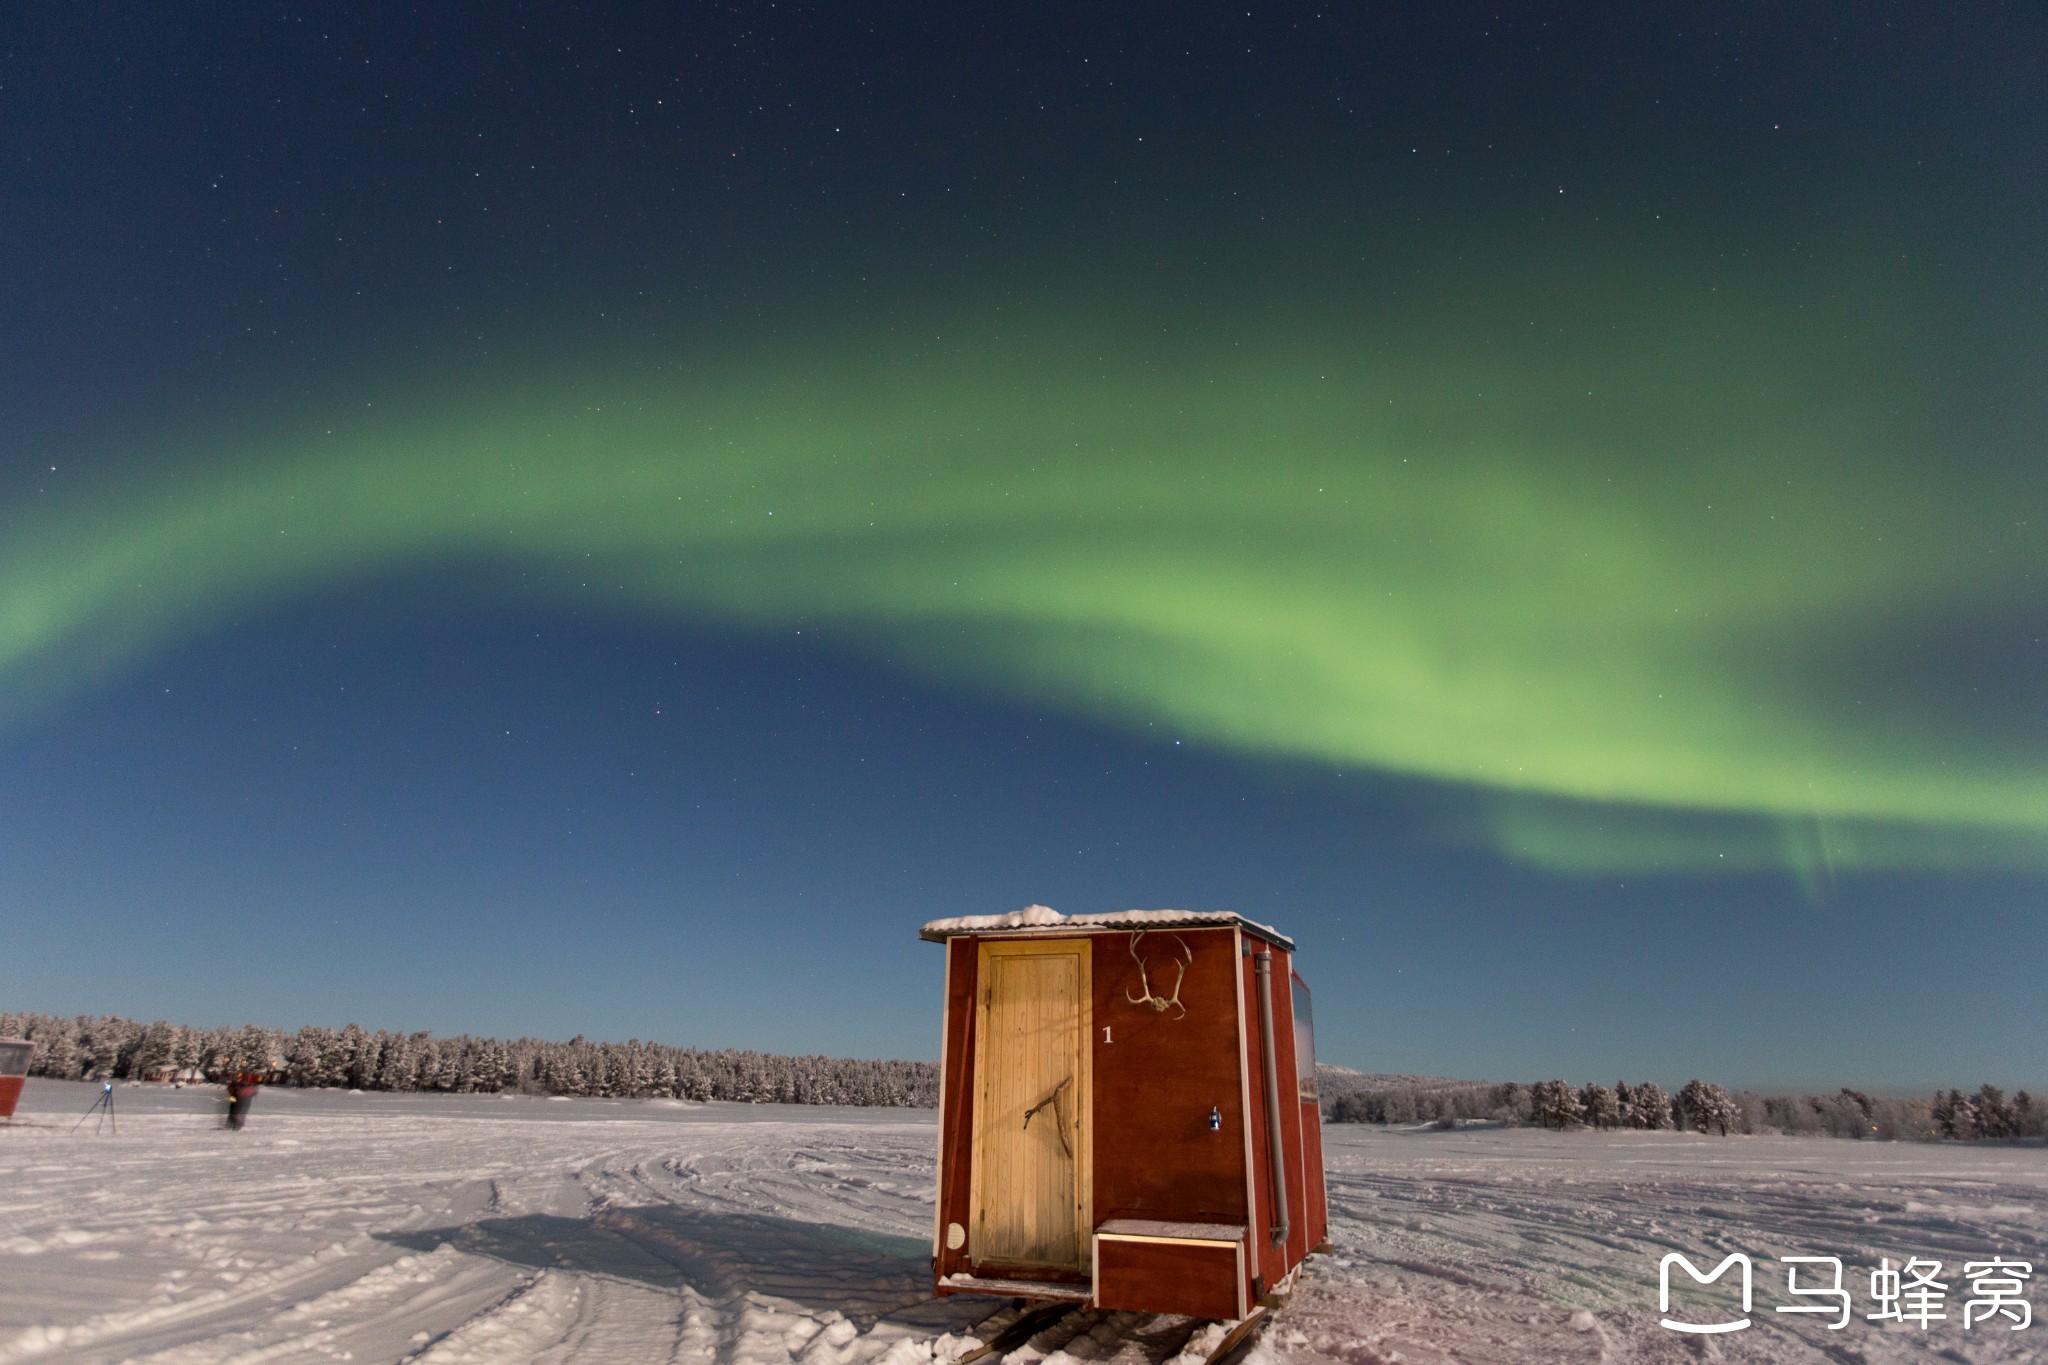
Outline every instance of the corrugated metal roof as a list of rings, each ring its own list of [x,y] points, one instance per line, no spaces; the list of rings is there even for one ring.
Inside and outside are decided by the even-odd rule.
[[[1134,910],[1096,914],[1063,915],[1047,907],[1036,905],[1004,914],[956,917],[931,921],[922,927],[920,938],[940,943],[954,936],[990,934],[1008,935],[1038,933],[1050,935],[1093,928],[1143,930],[1226,925],[1235,925],[1292,953],[1295,947],[1293,940],[1272,927],[1230,911]]]

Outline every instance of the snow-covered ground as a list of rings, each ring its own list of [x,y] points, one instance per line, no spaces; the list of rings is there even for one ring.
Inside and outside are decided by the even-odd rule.
[[[1381,1361],[1690,1361],[1704,1358],[1763,1362],[2048,1361],[2048,1153],[2042,1147],[1860,1142],[1818,1137],[1716,1137],[1687,1133],[1603,1133],[1489,1129],[1447,1133],[1332,1124],[1325,1129],[1334,1256],[1311,1261],[1313,1273],[1275,1327],[1280,1353],[1374,1365]],[[1754,1259],[1755,1309],[1751,1328],[1712,1338],[1668,1332],[1658,1311],[1659,1260],[1676,1251],[1708,1273],[1732,1250]],[[2005,1322],[1963,1328],[1964,1264],[2001,1256],[2029,1261],[2040,1278],[2028,1296],[2045,1318],[2018,1332]],[[1894,1269],[1913,1256],[1943,1261],[1948,1320],[1921,1327],[1870,1321],[1869,1274],[1887,1257]],[[1838,1256],[1856,1318],[1839,1331],[1825,1328],[1832,1316],[1778,1314],[1776,1306],[1814,1303],[1786,1295],[1784,1256]],[[1675,1295],[1673,1317],[1701,1323],[1729,1320],[1729,1297]],[[1801,1269],[1802,1287],[1827,1272]]]
[[[906,1365],[962,1351],[994,1304],[927,1300],[934,1128],[927,1112],[264,1091],[244,1133],[220,1130],[212,1092],[123,1087],[114,1092],[120,1132],[69,1131],[97,1088],[32,1081],[17,1126],[0,1131],[0,1365],[18,1361],[723,1361]],[[1695,1360],[2048,1360],[2048,1326],[1962,1325],[1962,1263],[2001,1254],[2048,1266],[2048,1154],[2039,1147],[1957,1147],[1663,1134],[1396,1131],[1344,1126],[1327,1130],[1334,1255],[1320,1258],[1256,1354],[1274,1362]],[[1675,1250],[1708,1268],[1730,1249],[1756,1257],[1755,1326],[1720,1338],[1682,1337],[1657,1325],[1657,1260]],[[1158,1364],[1182,1349],[1193,1323],[1078,1313],[1008,1358]],[[1942,1259],[1950,1316],[1926,1329],[1866,1322],[1868,1270],[1880,1256]],[[1832,1333],[1815,1317],[1782,1316],[1785,1254],[1842,1256],[1858,1318]]]

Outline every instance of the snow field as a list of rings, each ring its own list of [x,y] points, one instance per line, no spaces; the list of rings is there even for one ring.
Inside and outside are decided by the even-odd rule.
[[[731,1362],[735,1365],[910,1365],[955,1359],[1014,1317],[997,1302],[928,1298],[935,1128],[929,1112],[265,1091],[245,1133],[221,1131],[209,1092],[117,1088],[121,1133],[67,1132],[97,1087],[36,1081],[16,1127],[0,1130],[0,1365],[23,1361]],[[1259,1362],[1633,1361],[1996,1362],[2048,1359],[2048,1321],[2025,1332],[1961,1327],[1961,1293],[1930,1331],[1868,1323],[1862,1281],[1879,1256],[1943,1258],[1960,1290],[1960,1262],[1999,1254],[2033,1260],[2048,1281],[2048,1155],[2038,1147],[1932,1146],[1658,1133],[1437,1132],[1334,1126],[1326,1130],[1334,1254],[1319,1258],[1253,1354]],[[1657,1259],[1676,1249],[1704,1266],[1739,1248],[1757,1258],[1757,1326],[1716,1340],[1680,1337],[1656,1325]],[[1168,1365],[1206,1340],[1186,1318],[1075,1312],[1005,1357],[1018,1365]],[[1775,1255],[1841,1255],[1860,1316],[1843,1332],[1770,1312],[1784,1285]]]
[[[344,1094],[265,1092],[246,1132],[222,1132],[205,1093],[117,1090],[120,1134],[66,1131],[95,1088],[36,1082],[24,1125],[0,1134],[0,1361],[558,1360],[868,1361],[910,1342],[923,1360],[946,1327],[986,1316],[993,1304],[925,1310],[926,1321],[877,1323],[883,1314],[927,1299],[926,1245],[911,1229],[929,1225],[932,1131],[927,1114],[903,1111],[767,1111],[483,1098],[358,1106]]]
[[[1672,1361],[1839,1362],[2048,1360],[2048,1320],[2025,1331],[1962,1326],[1963,1262],[2001,1255],[2029,1260],[2048,1281],[2048,1154],[2041,1147],[1861,1142],[1826,1138],[1712,1137],[1695,1134],[1478,1129],[1452,1133],[1342,1125],[1325,1128],[1334,1256],[1310,1262],[1314,1272],[1276,1325],[1272,1344],[1281,1356],[1322,1357],[1363,1365],[1392,1361]],[[1659,1325],[1658,1262],[1674,1250],[1708,1271],[1731,1250],[1754,1258],[1756,1298],[1751,1329],[1712,1338],[1681,1335]],[[1868,1275],[1884,1256],[1896,1267],[1914,1255],[1942,1259],[1950,1285],[1949,1322],[1920,1327],[1869,1322]],[[1778,1315],[1787,1275],[1776,1256],[1839,1256],[1857,1318],[1839,1332],[1816,1316]],[[1701,1299],[1700,1322],[1726,1318]],[[2031,1296],[2048,1311],[2046,1285]]]

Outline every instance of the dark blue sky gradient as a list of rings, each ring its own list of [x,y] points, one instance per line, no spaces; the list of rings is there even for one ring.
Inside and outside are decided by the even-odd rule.
[[[1089,297],[1101,281],[1142,279],[1190,300],[1221,284],[1291,307],[1330,262],[1442,243],[1614,243],[1651,258],[1826,272],[1898,250],[1925,254],[1927,289],[1957,302],[1944,391],[1995,465],[2039,458],[2048,248],[2044,19],[2025,7],[1735,7],[1435,8],[1427,18],[1289,6],[1025,7],[971,18],[950,8],[450,6],[329,13],[225,4],[197,12],[63,6],[0,19],[0,511],[32,516],[46,489],[111,489],[163,468],[146,437],[282,419],[372,376],[425,392],[549,354],[655,366],[960,298]],[[1158,726],[1118,728],[942,685],[870,648],[645,617],[598,600],[534,605],[478,569],[424,566],[254,612],[47,707],[0,739],[0,1007],[294,1027],[303,1023],[935,1057],[940,954],[914,937],[924,919],[1045,903],[1069,912],[1164,906],[1239,909],[1300,939],[1325,1059],[1372,1071],[1885,1088],[2048,1084],[2039,984],[2048,949],[2040,880],[1987,872],[1849,874],[1816,898],[1788,874],[1557,876],[1507,862],[1457,835],[1453,800],[1429,782],[1240,756]],[[1969,622],[1931,622],[1922,666],[1952,694],[1983,669],[1993,746],[2040,737],[2039,651]]]
[[[4,748],[4,911],[35,949],[0,966],[10,1000],[47,1009],[105,1008],[200,1021],[373,1019],[379,1026],[929,1056],[939,954],[913,937],[924,919],[1012,906],[1236,908],[1301,938],[1327,1057],[1367,1069],[1481,1075],[1704,1073],[1788,1083],[1933,1083],[1967,1059],[1976,1075],[2038,1028],[2029,993],[2044,935],[2036,885],[1978,877],[1855,879],[1815,904],[1786,876],[1556,879],[1437,838],[1428,786],[1243,760],[1160,734],[1142,739],[930,689],[803,640],[695,632],[594,612],[512,610],[400,581],[234,626],[51,716]]]

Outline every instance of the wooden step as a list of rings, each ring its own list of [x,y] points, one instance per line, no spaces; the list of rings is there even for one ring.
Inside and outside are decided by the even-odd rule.
[[[938,1289],[949,1291],[1073,1303],[1086,1303],[1094,1296],[1092,1283],[1077,1284],[983,1277],[957,1272],[940,1279]]]

